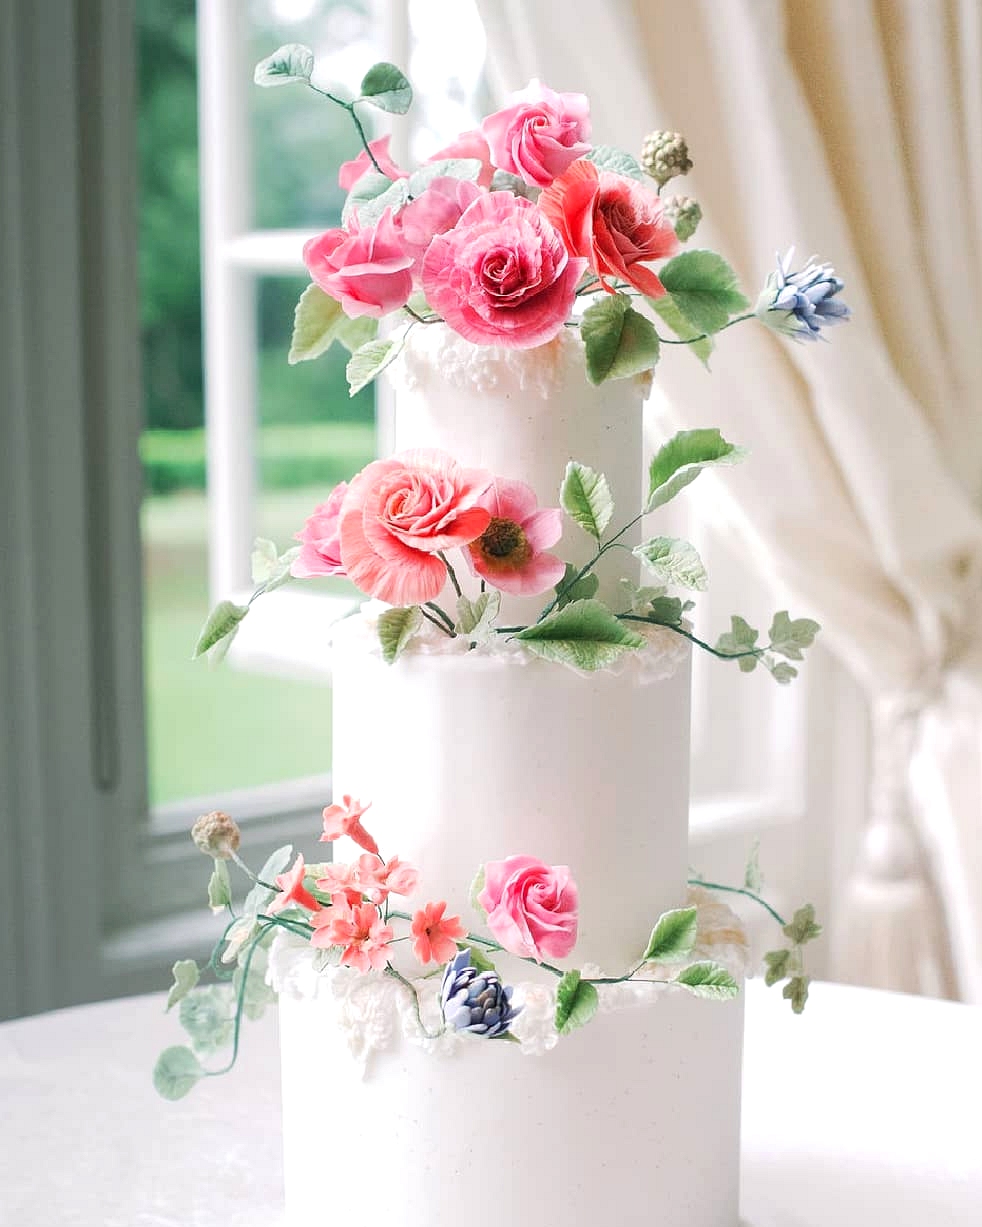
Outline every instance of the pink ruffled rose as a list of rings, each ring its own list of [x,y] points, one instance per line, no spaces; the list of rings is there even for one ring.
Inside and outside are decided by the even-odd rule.
[[[487,914],[487,924],[494,937],[508,952],[541,962],[543,958],[562,959],[571,952],[577,940],[578,920],[578,892],[567,866],[549,866],[530,856],[513,856],[499,862],[489,862],[484,866],[485,884],[477,899]]]
[[[492,480],[488,472],[460,467],[448,454],[434,449],[417,449],[369,465],[351,481],[341,512],[341,555],[349,578],[366,594],[400,607],[435,600],[447,580],[446,568],[438,552],[467,545],[487,529],[491,514],[478,501]]]
[[[455,226],[468,206],[483,193],[481,187],[470,181],[443,176],[434,179],[423,193],[400,210],[394,221],[404,249],[413,261],[413,271],[418,275],[425,253],[435,235],[446,232]]]
[[[491,154],[488,144],[479,128],[462,133],[450,144],[427,159],[429,163],[451,159],[471,159],[480,161],[482,165],[477,181],[479,187],[490,188],[494,170],[491,160]]]
[[[488,144],[494,166],[520,177],[529,185],[545,188],[574,161],[589,152],[591,146],[587,143],[590,133],[589,103],[585,95],[574,93],[557,93],[533,79],[525,90],[513,95],[508,107],[489,116],[482,122],[481,131]]]
[[[480,501],[493,517],[484,533],[467,547],[467,557],[472,571],[493,587],[514,595],[533,595],[545,592],[559,583],[565,572],[565,564],[559,557],[543,552],[559,541],[563,531],[561,511],[557,508],[539,509],[534,491],[525,483],[497,478]]]
[[[322,290],[340,303],[346,315],[352,318],[365,315],[378,318],[406,304],[413,288],[411,271],[413,259],[404,249],[390,209],[386,209],[375,226],[362,228],[356,216],[350,220],[350,229],[339,228],[330,230],[306,243],[303,250],[303,257],[311,278]]]
[[[347,489],[347,482],[341,482],[333,490],[327,501],[317,506],[305,522],[304,527],[295,537],[302,543],[300,553],[291,566],[291,573],[294,577],[307,578],[318,576],[345,576],[345,571],[340,555],[340,540],[339,527],[340,511]]]
[[[369,142],[369,147],[383,174],[393,180],[409,177],[409,173],[396,165],[389,154],[390,135],[385,136]],[[338,182],[343,191],[349,191],[367,171],[375,169],[366,151],[362,150],[356,158],[342,164],[339,169]]]
[[[477,344],[523,349],[545,344],[561,330],[572,309],[578,281],[588,261],[569,255],[559,233],[532,202],[503,191],[481,195],[468,206],[453,229],[433,237],[422,264],[422,287],[429,305],[441,314],[449,326],[465,338]]]
[[[661,296],[666,292],[658,276],[646,265],[674,254],[680,247],[674,229],[664,214],[661,201],[656,193],[633,179],[598,169],[592,162],[582,160],[576,162],[540,196],[539,207],[561,234],[570,252],[586,257],[607,292],[615,292],[604,277],[619,278],[651,298]]]

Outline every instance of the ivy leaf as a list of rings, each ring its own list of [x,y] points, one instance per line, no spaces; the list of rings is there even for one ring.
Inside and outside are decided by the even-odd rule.
[[[661,267],[658,274],[661,281],[688,322],[701,333],[715,333],[725,326],[731,315],[747,310],[749,303],[739,289],[735,273],[721,256],[708,250],[691,250],[683,253]]]
[[[567,562],[562,580],[556,585],[554,590],[557,595],[557,608],[562,609],[573,601],[590,599],[595,596],[599,588],[599,577],[591,571],[574,582],[574,578],[580,569]]]
[[[494,636],[494,624],[500,610],[501,594],[495,590],[490,590],[480,594],[473,602],[464,595],[459,598],[457,604],[457,632],[476,643],[483,644],[488,643]]]
[[[213,912],[218,912],[231,904],[231,886],[227,864],[225,860],[218,859],[214,861],[213,871],[208,884],[208,897],[209,905]]]
[[[292,843],[280,847],[270,854],[258,875],[259,881],[250,889],[243,902],[241,915],[226,933],[226,947],[221,958],[222,963],[232,963],[256,933],[256,919],[278,892],[260,884],[264,882],[272,883],[278,875],[284,872],[292,857],[293,849]]]
[[[410,83],[401,70],[391,63],[379,62],[369,68],[360,85],[360,100],[365,100],[385,112],[395,114],[406,114],[412,102],[413,92]]]
[[[782,992],[783,998],[790,1000],[792,1005],[792,1009],[795,1014],[802,1014],[807,1001],[810,979],[806,976],[795,976],[788,981]]]
[[[200,973],[196,962],[192,960],[180,960],[175,962],[172,969],[173,983],[169,991],[166,1002],[166,1011],[168,1011],[183,998],[197,985]]]
[[[667,626],[678,626],[681,621],[684,610],[683,602],[678,598],[662,596],[654,599],[650,602],[648,613],[649,618],[657,624]]]
[[[245,981],[245,989],[242,997],[244,1014],[251,1020],[258,1020],[263,1014],[267,1006],[276,1001],[276,994],[266,982],[266,971],[268,963],[268,952],[261,946],[257,946],[250,961],[248,977]],[[232,989],[236,999],[242,987],[244,976],[244,965],[238,965],[232,980]]]
[[[254,73],[254,84],[265,87],[272,87],[299,82],[309,83],[314,63],[314,54],[310,48],[302,44],[290,43],[282,46],[257,64]]]
[[[784,934],[797,945],[802,945],[819,937],[823,931],[821,925],[815,922],[815,910],[813,904],[807,904],[795,912],[790,924],[786,925],[783,930]]]
[[[778,662],[768,655],[762,657],[762,662],[777,682],[784,685],[789,684],[798,674],[798,670],[786,662]]]
[[[589,1022],[597,1010],[599,1001],[597,990],[593,984],[583,981],[579,970],[570,970],[564,974],[557,987],[556,999],[555,1026],[560,1035],[566,1035]]]
[[[746,451],[726,441],[716,428],[678,432],[662,446],[652,459],[649,468],[649,493],[645,511],[649,512],[671,500],[679,491],[696,479],[705,468],[712,465],[730,465],[738,462],[746,456]]]
[[[475,911],[482,919],[486,919],[487,914],[479,900],[479,896],[484,891],[486,876],[485,871],[485,867],[482,865],[477,872],[471,884],[469,891],[469,901],[472,907]]]
[[[606,380],[629,377],[651,369],[656,365],[659,355],[659,341],[653,324],[630,306],[630,300],[625,294],[604,295],[603,300],[592,305],[584,312],[580,328],[585,348],[585,355],[588,378],[597,386]]]
[[[394,663],[423,623],[422,611],[418,605],[406,607],[387,609],[379,617],[377,627],[384,661],[388,664]]]
[[[469,951],[471,964],[479,973],[487,972],[496,970],[494,965],[483,950],[478,945],[465,942],[458,942],[457,947],[459,951]]]
[[[668,911],[660,916],[652,932],[643,957],[645,961],[671,963],[684,961],[691,954],[696,938],[698,910],[696,906]]]
[[[815,636],[821,628],[817,622],[807,618],[791,620],[787,611],[779,611],[774,616],[769,635],[770,640],[769,649],[792,660],[803,660],[803,649],[812,645]]]
[[[292,338],[287,360],[292,365],[317,358],[327,351],[335,339],[340,321],[346,317],[340,304],[316,284],[312,283],[303,290],[295,308]]]
[[[634,157],[612,146],[601,145],[595,147],[583,157],[593,163],[602,171],[606,171],[644,182],[645,176],[641,169],[639,164]]]
[[[756,894],[760,893],[762,886],[762,877],[759,864],[759,857],[760,839],[754,839],[746,864],[744,878],[744,888]]]
[[[369,316],[362,316],[352,319],[344,315],[336,328],[335,337],[350,353],[354,353],[366,343],[375,339],[378,333],[379,321]]]
[[[629,630],[600,602],[594,599],[573,601],[515,636],[538,656],[586,671],[602,669],[627,652],[639,649],[646,643],[641,636]]]
[[[739,992],[739,985],[730,973],[722,966],[711,961],[704,961],[691,964],[680,972],[673,982],[686,988],[696,996],[718,1000],[734,998]]]
[[[193,659],[197,659],[227,637],[233,635],[249,611],[248,606],[239,605],[224,599],[211,611],[199,635],[193,654]]]
[[[560,501],[563,509],[585,531],[599,541],[610,522],[614,509],[614,505],[608,481],[604,475],[576,461],[569,461],[560,490]]]
[[[371,168],[360,176],[349,192],[342,213],[343,224],[348,225],[353,214],[357,214],[358,222],[363,226],[371,226],[377,223],[386,209],[392,209],[395,214],[407,201],[408,191],[406,180],[398,179],[394,181]]]
[[[158,1094],[165,1099],[175,1101],[185,1096],[201,1077],[205,1076],[205,1071],[191,1049],[185,1046],[174,1046],[166,1049],[159,1057],[153,1071],[153,1084]]]
[[[685,347],[694,354],[708,370],[710,357],[714,347],[713,337],[703,335],[701,330],[694,328],[687,320],[671,294],[666,293],[658,298],[647,298],[646,301],[680,340],[692,342]]]
[[[180,1001],[179,1012],[180,1022],[189,1036],[193,1050],[198,1054],[207,1056],[226,1046],[232,1039],[235,1004],[230,985],[222,984],[198,988]]]
[[[482,170],[481,160],[474,158],[452,158],[429,163],[415,171],[408,180],[408,195],[414,198],[420,196],[435,178],[447,177],[476,182]]]
[[[649,586],[641,587],[628,578],[622,577],[619,582],[627,594],[630,605],[630,612],[637,614],[647,613],[653,602],[665,595],[666,590],[664,586],[653,587]]]
[[[396,356],[398,351],[393,341],[387,340],[372,340],[363,345],[353,353],[346,367],[346,374],[349,385],[349,395],[352,397],[376,377]]]
[[[727,655],[738,656],[738,664],[741,671],[752,672],[756,666],[758,658],[754,656],[739,656],[740,653],[752,651],[755,647],[759,632],[753,628],[740,616],[731,615],[731,630],[720,635],[715,646],[716,650]]]
[[[764,978],[766,987],[770,987],[787,977],[792,953],[789,949],[782,949],[764,953],[764,960],[767,968]]]
[[[666,584],[674,584],[701,591],[708,587],[708,576],[699,554],[690,543],[680,539],[664,537],[655,537],[637,547],[632,551],[659,580]]]

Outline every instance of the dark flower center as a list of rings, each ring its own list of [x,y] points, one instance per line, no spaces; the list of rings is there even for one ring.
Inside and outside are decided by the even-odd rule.
[[[493,558],[505,558],[527,546],[525,535],[520,525],[511,520],[496,518],[492,518],[480,541],[482,552]]]

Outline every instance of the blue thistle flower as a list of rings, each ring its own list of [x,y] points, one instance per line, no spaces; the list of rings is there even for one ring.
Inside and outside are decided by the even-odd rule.
[[[819,263],[813,256],[803,270],[792,273],[791,266],[794,250],[792,246],[783,258],[778,254],[776,271],[770,274],[755,307],[755,313],[761,320],[780,333],[802,341],[813,341],[819,339],[822,327],[843,322],[850,317],[850,307],[834,298],[845,287],[829,263]]]
[[[464,948],[449,962],[445,971],[441,995],[441,1005],[444,1019],[449,1027],[492,1039],[505,1034],[519,1011],[510,1004],[513,988],[503,986],[495,971],[480,971],[471,965],[471,951]]]

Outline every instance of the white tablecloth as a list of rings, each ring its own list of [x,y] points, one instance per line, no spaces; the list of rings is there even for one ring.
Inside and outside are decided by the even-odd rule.
[[[814,985],[806,1013],[796,1019],[778,993],[756,982],[748,987],[744,1106],[743,1212],[752,1227],[974,1227],[982,1226],[982,1009],[830,985]],[[163,1013],[163,997],[151,996],[94,1005],[0,1025],[0,1225],[14,1227],[275,1227],[281,1216],[279,1080],[274,1011],[260,1023],[246,1024],[239,1064],[230,1076],[203,1081],[180,1103],[162,1102],[151,1087],[150,1072],[160,1049],[182,1041],[177,1019]],[[317,1179],[330,1179],[328,1158]]]

